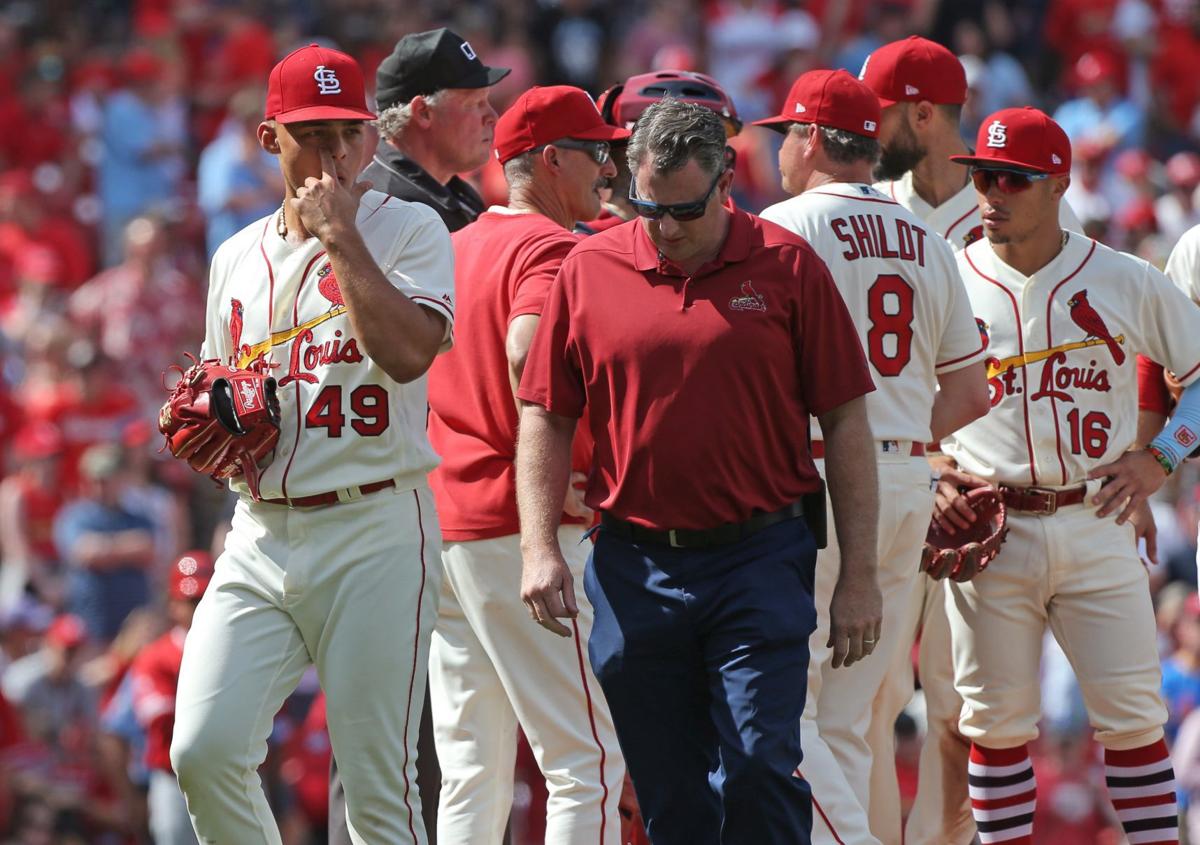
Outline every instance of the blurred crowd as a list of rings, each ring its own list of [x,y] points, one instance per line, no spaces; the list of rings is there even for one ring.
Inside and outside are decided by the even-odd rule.
[[[12,843],[145,843],[146,732],[128,672],[138,653],[180,621],[170,614],[168,569],[187,549],[218,551],[232,507],[228,494],[161,454],[155,425],[164,369],[198,350],[203,335],[206,259],[223,239],[278,207],[282,187],[277,166],[255,141],[267,73],[280,56],[308,40],[329,43],[356,55],[370,79],[402,34],[447,24],[468,39],[486,63],[514,69],[491,94],[498,112],[533,83],[571,82],[595,94],[633,74],[666,67],[709,72],[731,93],[745,122],[775,112],[793,78],[814,67],[844,67],[857,74],[865,56],[883,43],[915,33],[931,36],[960,54],[972,92],[961,129],[972,140],[981,117],[1004,106],[1033,104],[1048,110],[1072,137],[1076,163],[1068,199],[1092,237],[1161,265],[1181,233],[1200,222],[1200,78],[1189,65],[1200,52],[1200,0],[627,0],[416,0],[406,3],[358,0],[0,0],[0,174],[0,431],[7,446],[0,457],[0,839]],[[1200,600],[1196,595],[1196,531],[1200,500],[1200,474],[1191,463],[1175,474],[1154,505],[1160,533],[1153,578],[1178,780],[1200,805]],[[1050,646],[1045,661],[1045,728],[1040,745],[1038,831],[1058,845],[1122,841],[1103,794],[1103,778],[1069,666]],[[264,775],[288,843],[319,842],[323,834],[329,750],[318,686],[309,678],[279,715]],[[737,203],[754,211],[780,199],[773,133],[750,131],[738,135]],[[922,719],[919,695],[898,727],[898,767],[911,794]],[[539,818],[536,767],[519,783],[512,841],[539,842],[520,810]],[[489,202],[504,202],[504,179],[494,163],[472,177]]]

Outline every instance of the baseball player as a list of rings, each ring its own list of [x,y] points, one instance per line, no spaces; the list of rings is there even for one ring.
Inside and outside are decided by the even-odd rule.
[[[171,767],[169,752],[174,727],[176,694],[185,639],[191,626],[196,606],[213,576],[212,558],[206,551],[188,551],[178,558],[169,569],[167,614],[172,624],[171,629],[143,649],[136,657],[130,669],[134,713],[146,736],[145,761],[149,774],[149,822],[155,845],[195,845],[196,841],[185,802]]]
[[[879,104],[875,94],[845,71],[810,71],[796,80],[780,115],[755,122],[786,132],[779,159],[784,189],[796,196],[765,210],[761,216],[803,236],[827,265],[855,320],[878,389],[867,396],[867,410],[876,443],[881,514],[878,537],[879,583],[884,600],[884,631],[901,629],[912,591],[922,577],[918,567],[933,497],[924,445],[987,413],[988,403],[982,344],[950,247],[912,213],[868,186],[878,153]],[[828,606],[840,566],[836,541],[819,554],[815,596],[819,622],[810,642],[809,690],[801,729],[806,756],[802,772],[812,785],[815,806],[813,842],[875,843],[867,821],[872,751],[867,742],[872,706],[899,641],[887,637],[879,648],[850,671],[835,671],[830,660]],[[823,445],[814,429],[813,454],[823,472]]]
[[[883,112],[880,127],[881,157],[875,171],[877,189],[911,211],[958,252],[983,235],[983,223],[967,168],[950,160],[949,156],[968,153],[959,130],[960,115],[968,93],[964,68],[952,52],[933,41],[914,36],[879,47],[865,62],[859,78],[878,95]],[[956,730],[962,702],[953,685],[948,627],[943,606],[944,583],[922,578],[913,592],[909,613],[895,634],[909,645],[920,635],[919,672],[927,710],[927,735],[921,751],[917,795],[903,832],[898,782],[891,752],[895,719],[913,695],[911,647],[897,648],[878,701],[869,744],[878,751],[872,768],[870,817],[873,834],[887,845],[968,845],[975,835],[965,776],[969,745]],[[1060,226],[1081,233],[1082,227],[1066,202],[1060,203]]]
[[[429,435],[443,462],[431,476],[442,528],[444,580],[430,657],[430,682],[435,734],[442,773],[438,842],[477,845],[500,842],[511,809],[518,723],[523,728],[548,787],[545,842],[555,845],[598,843],[617,845],[620,826],[617,810],[625,770],[609,710],[581,650],[593,621],[590,604],[581,606],[573,640],[553,640],[526,622],[518,588],[522,564],[515,484],[517,407],[514,396],[549,287],[564,257],[580,240],[570,231],[576,220],[595,218],[600,206],[599,189],[615,174],[608,143],[628,138],[629,131],[606,124],[587,93],[571,86],[532,87],[496,123],[496,153],[510,187],[508,207],[493,207],[452,237],[456,259],[459,344],[431,368]],[[583,541],[590,510],[579,502],[557,531],[575,578],[581,578],[591,544]]]
[[[1200,314],[1181,291],[1148,263],[1059,228],[1059,205],[1069,182],[1071,148],[1063,129],[1037,109],[1005,109],[984,119],[974,154],[954,157],[971,168],[986,236],[958,255],[975,316],[987,334],[992,411],[945,442],[946,463],[937,492],[937,519],[944,529],[965,528],[969,519],[961,490],[990,485],[998,488],[1008,511],[1008,538],[988,570],[967,583],[948,583],[946,605],[951,631],[956,686],[964,701],[959,728],[971,741],[969,776],[972,807],[982,842],[1030,843],[1037,788],[1026,744],[1036,737],[1040,715],[1039,666],[1047,624],[1076,671],[1095,736],[1104,749],[1109,794],[1129,841],[1137,845],[1178,842],[1174,777],[1161,727],[1166,719],[1146,570],[1139,562],[1131,517],[1198,440],[1200,392],[1186,388],[1174,418],[1148,448],[1132,450],[1137,417],[1136,353],[1164,362],[1187,387],[1200,376]]]
[[[241,495],[211,586],[198,608],[183,657],[171,758],[201,842],[278,843],[281,839],[255,771],[263,759],[273,716],[310,663],[315,664],[328,699],[329,729],[345,788],[351,837],[355,843],[424,843],[413,753],[426,677],[427,652],[440,582],[440,537],[426,475],[437,462],[425,435],[425,372],[439,350],[448,349],[453,315],[453,260],[448,233],[434,211],[369,190],[369,183],[356,183],[367,134],[363,77],[356,62],[342,53],[311,44],[288,55],[271,72],[259,144],[278,157],[286,188],[280,211],[249,226],[222,245],[212,259],[204,356],[270,374],[277,380],[282,423],[273,462],[261,469],[256,498],[240,477],[232,485]]]

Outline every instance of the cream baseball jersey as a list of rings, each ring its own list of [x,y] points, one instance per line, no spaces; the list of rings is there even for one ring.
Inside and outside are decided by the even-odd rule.
[[[297,498],[431,470],[438,462],[426,436],[426,377],[401,386],[367,356],[354,332],[334,271],[318,238],[291,247],[276,231],[278,212],[243,229],[219,248],[211,263],[205,340],[201,355],[268,372],[277,379],[281,411],[281,432],[274,459],[260,477],[263,498]],[[448,328],[442,350],[449,349],[453,316],[453,256],[448,232],[436,213],[424,205],[406,202],[370,190],[361,198],[356,223],[370,252],[390,282],[417,303],[446,318]],[[239,479],[230,485],[240,493],[247,490]]]
[[[876,439],[926,442],[931,439],[930,423],[938,373],[950,372],[982,360],[984,347],[951,248],[906,208],[864,184],[835,183],[814,189],[765,209],[761,216],[804,237],[826,264],[855,322],[877,389],[866,397],[869,421]]]
[[[959,192],[936,207],[930,205],[914,190],[912,172],[908,171],[899,180],[878,183],[874,185],[879,191],[913,212],[932,230],[950,242],[955,251],[960,251],[983,236],[982,220],[979,212],[976,189],[970,179]],[[1075,232],[1082,232],[1083,226],[1067,202],[1061,202],[1059,220],[1061,228]]]
[[[1193,302],[1200,304],[1200,226],[1196,226],[1185,232],[1173,249],[1166,264],[1165,273]]]
[[[994,482],[1021,485],[1063,486],[1083,483],[1090,468],[1117,459],[1135,440],[1138,404],[1136,354],[1141,353],[1177,372],[1185,385],[1200,376],[1200,311],[1160,272],[1147,263],[1072,232],[1058,256],[1031,277],[1026,277],[997,258],[988,240],[977,241],[957,256],[977,322],[989,341],[987,356],[991,410],[986,416],[959,430],[942,446],[965,470]]]

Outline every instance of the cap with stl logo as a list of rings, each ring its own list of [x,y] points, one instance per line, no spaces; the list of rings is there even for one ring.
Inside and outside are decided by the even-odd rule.
[[[367,109],[363,74],[357,62],[346,53],[311,44],[287,55],[270,72],[264,118],[283,123],[317,120],[373,120],[376,116]]]
[[[810,123],[846,131],[871,138],[877,138],[881,111],[878,99],[869,88],[844,70],[813,70],[802,75],[793,83],[780,115],[755,121],[753,125],[762,125],[782,132],[792,123]]]
[[[1071,146],[1067,136],[1060,126],[1044,113],[1032,107],[1003,109],[985,118],[979,130],[974,155],[951,155],[950,160],[963,165],[982,167],[1012,167],[1054,175],[1069,173],[1071,164]]]
[[[928,101],[935,104],[962,104],[966,102],[968,85],[963,65],[952,52],[940,44],[918,36],[912,36],[882,46],[869,55],[858,77],[878,96],[882,108],[901,102]]]
[[[498,120],[494,133],[495,154],[501,165],[517,156],[541,146],[562,139],[596,140],[609,142],[623,140],[630,136],[630,130],[606,124],[592,98],[584,90],[571,86],[536,86],[523,93]]]

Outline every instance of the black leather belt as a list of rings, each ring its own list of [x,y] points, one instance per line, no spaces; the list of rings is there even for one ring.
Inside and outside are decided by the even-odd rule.
[[[775,524],[805,515],[803,502],[797,501],[777,511],[757,514],[742,523],[728,523],[709,529],[681,529],[663,530],[651,529],[613,516],[606,512],[600,516],[603,529],[632,542],[663,545],[675,548],[701,548],[733,544],[749,537]]]

